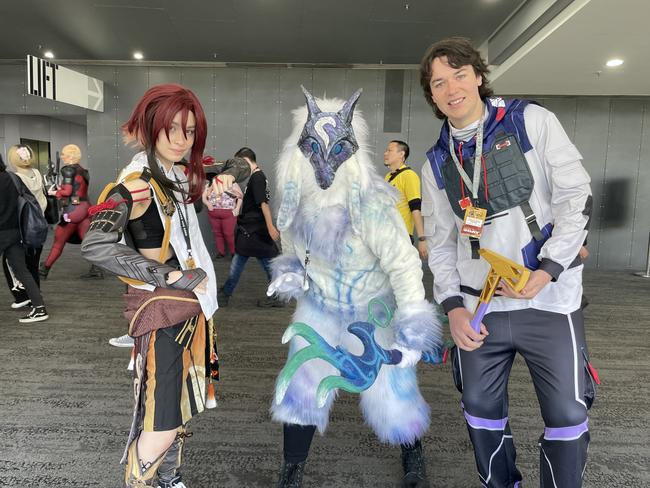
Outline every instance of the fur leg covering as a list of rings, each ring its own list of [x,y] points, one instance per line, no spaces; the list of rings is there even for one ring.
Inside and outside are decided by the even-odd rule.
[[[327,376],[339,374],[338,370],[324,360],[318,359],[313,359],[302,364],[292,378],[281,404],[272,403],[271,412],[273,420],[284,424],[315,425],[320,433],[324,432],[327,426],[329,418],[329,411],[337,392],[331,392],[325,405],[320,409],[317,405],[316,392],[319,384]],[[292,321],[306,323],[319,333],[328,343],[334,347],[340,343],[341,333],[341,326],[333,316],[309,300],[303,299],[298,302],[297,309]],[[290,342],[289,359],[298,351],[308,345],[306,341],[300,337],[296,336]]]
[[[429,406],[421,395],[418,388],[415,368],[400,368],[384,365],[381,369],[376,381],[369,389],[361,393],[361,401],[360,406],[366,421],[375,432],[381,441],[394,445],[405,444],[414,444],[428,429],[430,421],[429,412]]]
[[[307,362],[300,367],[294,375],[282,401],[279,405],[273,402],[271,410],[273,420],[282,423],[305,425],[315,425],[320,433],[324,432],[327,426],[329,418],[329,411],[336,395],[335,391],[330,394],[326,403],[321,409],[317,405],[316,392],[319,384],[326,377],[332,375],[338,375],[338,371],[333,367],[321,359],[315,359]],[[305,341],[299,338],[292,339],[290,356],[307,345]]]
[[[423,300],[421,301],[405,304],[398,308],[393,318],[392,326],[395,331],[395,339],[398,344],[407,348],[423,351],[431,350],[442,345],[442,325],[435,307],[429,301]]]

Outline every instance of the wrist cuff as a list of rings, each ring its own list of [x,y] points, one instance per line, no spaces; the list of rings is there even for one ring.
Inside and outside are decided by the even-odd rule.
[[[453,296],[446,299],[440,304],[443,309],[444,313],[447,314],[454,309],[459,308],[463,308],[464,306],[463,296]]]
[[[540,263],[539,269],[544,271],[551,275],[553,282],[557,281],[560,275],[565,269],[558,263],[552,260],[547,258],[543,258]]]

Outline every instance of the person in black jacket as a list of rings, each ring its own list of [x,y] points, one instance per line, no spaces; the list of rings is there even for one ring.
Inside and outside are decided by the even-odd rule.
[[[266,177],[256,162],[256,155],[250,148],[244,147],[237,151],[234,157],[246,160],[251,168],[251,174],[244,195],[241,211],[238,217],[235,241],[235,254],[232,260],[228,278],[220,290],[219,297],[220,306],[227,306],[230,298],[236,287],[249,257],[256,257],[270,281],[271,273],[270,263],[272,258],[278,256],[279,250],[276,242],[279,238],[279,232],[273,224],[271,210],[269,205],[270,195]],[[283,307],[284,303],[274,298],[258,301],[257,305],[261,307]]]
[[[39,287],[26,267],[25,252],[21,244],[18,216],[18,200],[19,194],[11,175],[7,171],[4,163],[0,157],[0,210],[0,253],[4,253],[8,263],[16,277],[24,286],[33,307],[28,315],[19,319],[20,323],[28,323],[41,321],[49,319]]]
[[[38,169],[33,167],[34,159],[34,153],[28,145],[18,144],[10,147],[7,152],[7,157],[9,169],[14,171],[14,174],[20,178],[27,188],[34,196],[43,213],[48,205],[44,189],[44,178]],[[1,262],[8,286],[14,298],[11,308],[16,309],[29,306],[31,303],[24,287],[8,264],[5,257]],[[40,289],[40,276],[38,270],[42,246],[35,248],[25,248],[25,259],[27,267]]]

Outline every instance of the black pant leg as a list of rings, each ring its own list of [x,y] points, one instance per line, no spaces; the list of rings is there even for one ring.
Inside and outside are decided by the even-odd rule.
[[[585,339],[583,318],[581,309],[569,315],[531,309],[513,312],[516,317],[517,325],[514,339],[518,349],[526,361],[534,384],[545,426],[544,432],[540,439],[540,482],[542,488],[566,487],[575,488],[582,486],[582,476],[586,465],[588,444],[590,439],[587,412],[593,398],[594,389],[586,364],[588,356]]]
[[[304,461],[307,459],[311,443],[315,432],[316,426],[310,425],[305,426],[294,424],[284,424],[283,428],[284,434],[284,458],[286,462],[296,464]]]
[[[508,420],[508,396],[507,385],[515,353],[511,338],[509,315],[505,311],[487,314],[483,321],[490,333],[480,348],[470,352],[457,350],[458,358],[457,364],[462,381],[462,404],[470,438],[473,445],[477,467],[482,484],[490,488],[508,488],[517,487],[522,477],[516,466],[516,452]]]
[[[28,296],[31,301],[33,306],[42,306],[44,304],[40,290],[27,268],[24,250],[18,243],[12,243],[4,251],[9,265],[18,279],[24,286]]]
[[[40,275],[38,271],[40,259],[43,248],[41,246],[40,248],[32,249],[26,251],[26,260],[27,268],[30,273],[34,279],[37,285],[40,289]]]

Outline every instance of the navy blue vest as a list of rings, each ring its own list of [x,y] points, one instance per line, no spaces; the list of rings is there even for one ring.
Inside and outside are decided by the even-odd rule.
[[[488,116],[484,124],[483,154],[485,163],[480,180],[478,198],[473,204],[487,209],[488,217],[523,204],[527,205],[534,186],[534,181],[526,160],[524,154],[533,148],[526,134],[523,112],[526,106],[531,102],[523,100],[512,100],[506,102],[499,98],[487,99]],[[459,173],[449,153],[449,128],[446,122],[442,128],[438,142],[427,153],[438,188],[445,190],[454,213],[461,219],[465,215],[459,203],[463,195],[472,197],[462,181]],[[468,174],[473,175],[474,169],[475,137],[466,142],[455,143],[456,153]],[[485,188],[487,180],[487,199]]]

